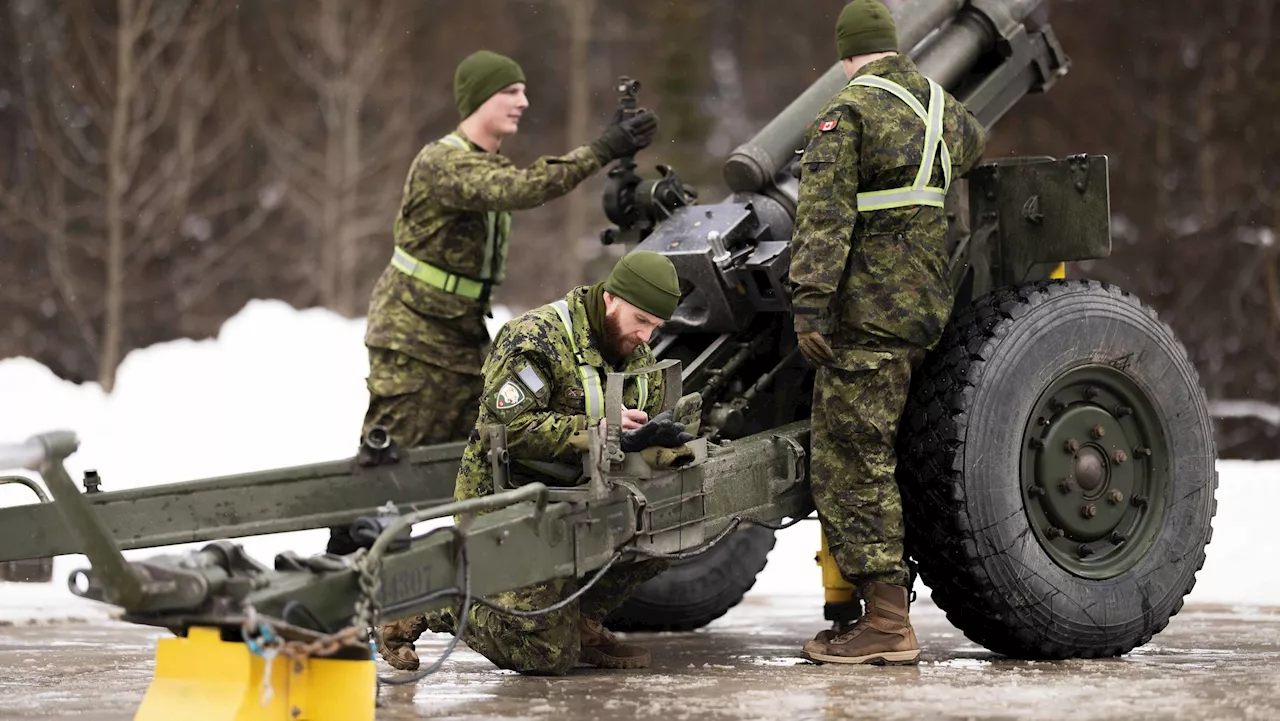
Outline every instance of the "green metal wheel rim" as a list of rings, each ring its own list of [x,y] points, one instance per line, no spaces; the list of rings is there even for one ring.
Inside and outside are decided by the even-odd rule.
[[[1130,378],[1112,367],[1089,365],[1063,373],[1036,401],[1024,430],[1021,477],[1024,506],[1032,532],[1053,561],[1069,572],[1090,580],[1116,577],[1139,563],[1163,527],[1169,482],[1169,450],[1162,420],[1147,394]]]

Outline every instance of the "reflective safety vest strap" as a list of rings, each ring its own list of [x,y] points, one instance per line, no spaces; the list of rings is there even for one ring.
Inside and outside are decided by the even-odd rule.
[[[440,142],[455,148],[465,150],[470,150],[470,147],[466,141],[455,133],[450,133],[442,138]]]
[[[481,271],[481,277],[485,279],[493,279],[495,283],[501,283],[505,278],[505,265],[507,253],[508,240],[511,224],[511,214],[507,212],[499,212],[491,211],[486,214],[486,236],[485,255]]]
[[[511,213],[503,211],[488,211],[486,215],[486,238],[483,261],[479,275],[482,280],[491,280],[496,283],[501,283],[505,278],[505,268],[508,241],[511,225]],[[460,136],[455,133],[451,133],[441,138],[440,143],[462,150],[471,150],[470,145]]]
[[[401,272],[419,281],[447,292],[473,300],[482,300],[486,295],[486,283],[452,273],[417,259],[397,245],[394,249],[391,265]]]
[[[559,299],[551,304],[557,312],[561,320],[570,344],[571,349],[579,363],[579,370],[583,385],[586,414],[589,420],[593,424],[604,416],[604,394],[598,370],[594,367],[582,361],[582,356],[577,346],[573,325],[567,302]]]
[[[643,410],[646,408],[649,398],[648,380],[647,374],[636,376],[638,391],[637,410]]]
[[[944,93],[939,85],[930,78],[930,97],[928,111],[912,94],[899,84],[874,75],[865,75],[853,79],[849,84],[877,88],[890,93],[902,100],[927,125],[920,166],[912,186],[857,193],[858,211],[877,210],[918,205],[942,207],[951,181],[951,159],[943,134]],[[944,181],[942,188],[927,186],[934,163],[940,153],[943,169]]]

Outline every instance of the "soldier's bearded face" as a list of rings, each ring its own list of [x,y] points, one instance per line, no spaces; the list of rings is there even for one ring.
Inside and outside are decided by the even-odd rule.
[[[627,357],[642,344],[649,342],[656,330],[662,326],[663,322],[660,318],[654,316],[619,298],[606,293],[605,342],[612,354],[618,357]]]
[[[525,83],[515,83],[492,95],[474,112],[486,131],[495,137],[504,137],[516,133],[523,113],[529,104],[525,91]]]

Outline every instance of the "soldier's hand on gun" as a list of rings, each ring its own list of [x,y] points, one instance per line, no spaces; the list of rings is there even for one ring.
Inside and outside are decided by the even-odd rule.
[[[797,337],[800,350],[803,355],[812,362],[819,365],[828,365],[834,362],[834,353],[820,332],[814,331],[799,333]]]
[[[695,436],[685,430],[685,425],[674,420],[673,411],[669,410],[655,416],[637,429],[623,431],[620,440],[620,449],[625,452],[637,452],[653,446],[659,446],[671,448],[693,440]]]
[[[630,118],[624,118],[621,109],[616,113],[599,138],[591,143],[592,149],[603,158],[605,163],[620,157],[631,155],[650,144],[656,132],[658,121],[657,115],[647,109],[641,109]]]

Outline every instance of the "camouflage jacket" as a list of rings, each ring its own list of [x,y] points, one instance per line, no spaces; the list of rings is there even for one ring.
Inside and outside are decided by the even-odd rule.
[[[414,258],[454,274],[476,279],[487,275],[499,282],[504,274],[505,238],[497,258],[487,258],[489,212],[498,214],[501,227],[509,227],[509,211],[535,207],[567,193],[601,167],[600,158],[585,144],[562,157],[544,157],[522,170],[502,154],[488,153],[467,139],[468,151],[440,141],[425,144],[414,160],[405,183],[401,207],[394,226],[395,245]],[[367,346],[397,350],[429,363],[458,372],[479,374],[489,337],[483,318],[488,311],[488,300],[473,300],[420,282],[389,265],[378,279],[371,297],[365,340]]]
[[[492,470],[486,456],[490,424],[506,424],[508,448],[514,466],[519,459],[579,463],[574,441],[588,427],[587,394],[579,364],[584,363],[596,369],[602,391],[608,370],[625,371],[652,365],[656,361],[648,345],[642,344],[616,368],[608,367],[591,332],[585,302],[590,286],[577,287],[565,297],[575,333],[572,347],[558,312],[549,304],[530,310],[504,324],[483,367],[484,384],[476,427],[465,450],[455,489],[456,498],[463,499],[490,494],[493,490]],[[626,408],[642,408],[652,417],[661,411],[664,395],[661,372],[627,379],[622,400]]]
[[[946,241],[947,221],[944,208],[925,205],[858,211],[857,193],[911,186],[923,160],[926,125],[902,99],[880,88],[850,85],[837,93],[808,129],[803,157],[796,223],[791,249],[790,275],[797,332],[816,329],[826,335],[837,356],[837,366],[851,351],[851,363],[856,366],[860,347],[931,347],[938,339],[952,308]],[[985,149],[985,133],[976,118],[953,96],[944,94],[943,137],[951,160],[953,181],[976,164]],[[866,64],[853,78],[871,74],[899,84],[928,108],[931,86],[907,55],[895,55]],[[929,185],[941,187],[943,174],[939,151]]]

